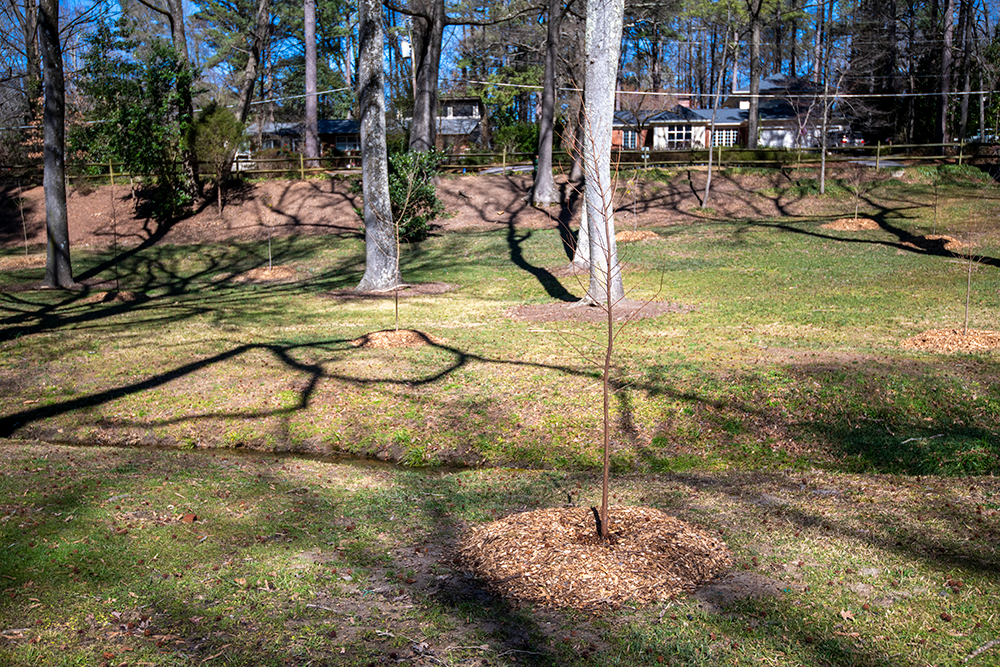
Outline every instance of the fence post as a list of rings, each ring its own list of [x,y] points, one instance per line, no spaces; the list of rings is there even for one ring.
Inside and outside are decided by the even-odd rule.
[[[305,179],[304,157],[304,153],[300,153],[300,179],[304,181]]]
[[[113,159],[109,159],[109,169],[110,183],[112,187],[115,185],[114,176],[114,172]]]
[[[959,144],[959,149],[958,166],[962,166],[963,161],[964,145],[965,145],[964,140],[963,142]]]
[[[880,166],[881,141],[879,140],[877,144],[876,163],[876,168],[877,170],[881,167]]]

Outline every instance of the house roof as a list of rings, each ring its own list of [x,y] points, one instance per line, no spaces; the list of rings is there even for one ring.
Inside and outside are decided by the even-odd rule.
[[[655,111],[649,110],[632,111],[626,110],[616,111],[614,115],[614,125],[619,126],[638,127],[658,124],[679,123],[703,120],[696,110],[678,105],[671,109]]]
[[[358,134],[361,126],[357,120],[349,119],[335,119],[333,120],[318,120],[318,134],[323,135],[346,134]],[[301,136],[304,131],[304,123],[266,123],[261,130],[265,134],[270,134],[282,136]]]
[[[434,120],[437,126],[437,133],[440,135],[468,135],[473,133],[480,125],[481,119],[472,117],[457,117],[445,118],[439,117]]]
[[[648,126],[676,123],[710,123],[712,118],[712,109],[692,109],[677,105],[672,110],[660,111],[617,111],[614,115],[614,125],[618,127],[632,127]],[[716,125],[740,125],[747,120],[749,113],[745,110],[726,108],[718,108],[716,112]]]
[[[774,74],[761,80],[760,85],[760,94],[765,96],[770,95],[805,95],[812,96],[822,94],[823,87],[803,77],[794,77],[784,74]],[[749,89],[733,90],[732,97],[748,97],[750,93]]]
[[[747,110],[727,108],[718,108],[715,112],[715,122],[717,126],[724,125],[740,125],[748,120],[749,114]],[[699,117],[708,123],[711,123],[713,110],[711,109],[699,109],[694,111]]]

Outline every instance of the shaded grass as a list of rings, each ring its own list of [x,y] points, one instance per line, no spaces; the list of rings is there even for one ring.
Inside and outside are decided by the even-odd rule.
[[[898,665],[944,664],[970,655],[1000,633],[994,610],[1000,489],[993,478],[922,478],[801,471],[796,473],[724,472],[618,476],[612,503],[655,506],[723,536],[735,554],[736,573],[745,583],[720,596],[681,597],[668,604],[608,611],[598,616],[534,609],[494,597],[453,562],[451,544],[466,526],[519,511],[571,503],[583,509],[599,497],[596,475],[509,469],[421,472],[386,466],[349,464],[261,454],[60,446],[2,441],[0,451],[6,473],[0,480],[0,608],[3,618],[0,661],[12,665],[213,663],[240,665],[370,664],[430,655],[448,665],[478,660],[491,665],[737,664]],[[991,650],[969,664],[990,664]]]

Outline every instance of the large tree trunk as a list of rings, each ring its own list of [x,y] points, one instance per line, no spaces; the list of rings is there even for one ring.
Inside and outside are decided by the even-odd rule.
[[[65,93],[62,55],[59,34],[59,0],[40,0],[39,22],[44,74],[44,109],[43,116],[44,168],[43,183],[46,213],[47,251],[46,271],[43,286],[66,288],[75,287],[71,266],[65,182],[64,155],[65,136],[64,131],[65,105]]]
[[[756,148],[758,144],[759,106],[759,96],[761,73],[761,22],[762,0],[746,0],[750,21],[749,67],[750,71],[750,102],[748,124],[748,133],[747,144],[749,148]]]
[[[436,139],[436,113],[437,109],[439,68],[444,25],[446,20],[444,0],[414,0],[413,7],[430,18],[413,17],[413,61],[415,82],[413,115],[411,124],[409,146],[411,150],[428,151],[435,147]]]
[[[940,80],[940,95],[938,99],[936,125],[936,143],[945,143],[949,140],[948,125],[948,99],[951,92],[951,84],[952,52],[954,29],[954,0],[945,0],[942,46]]]
[[[317,65],[316,28],[316,0],[304,0],[305,68],[305,157],[315,159],[319,156],[317,93]],[[315,166],[314,161],[310,166]]]
[[[180,113],[179,124],[185,139],[184,165],[191,190],[200,196],[202,192],[195,143],[194,129],[195,123],[192,91],[191,88],[192,82],[189,53],[186,38],[183,5],[183,0],[167,0],[168,15],[171,26],[172,43],[182,70],[177,83],[177,91],[180,101]]]
[[[258,0],[254,26],[249,37],[249,52],[244,74],[244,81],[241,93],[241,103],[239,119],[242,124],[246,123],[250,113],[254,89],[261,67],[262,58],[269,38],[270,26],[270,0]]]
[[[562,4],[561,0],[549,0],[547,36],[544,69],[544,77],[539,124],[539,138],[537,166],[532,195],[533,203],[537,206],[549,206],[554,202],[556,194],[553,176],[552,154],[554,125],[554,114],[556,91],[555,74],[559,43],[559,35]]]
[[[38,108],[38,99],[42,92],[41,65],[41,54],[38,36],[38,8],[35,0],[25,0],[23,26],[25,49],[25,71],[24,88],[26,97],[28,116],[25,120],[25,124],[33,124],[37,118]]]
[[[362,180],[366,254],[365,274],[356,289],[360,291],[387,291],[400,284],[396,230],[393,222],[389,194],[384,92],[382,4],[377,0],[361,0],[359,4],[360,24],[360,53],[358,69],[358,96],[360,103],[362,154]]]
[[[586,59],[587,57],[584,149],[585,199],[590,236],[590,281],[585,301],[608,304],[623,299],[624,293],[615,239],[613,209],[614,184],[610,172],[611,137],[614,107],[615,88],[621,40],[624,0],[590,0],[587,13],[586,40]]]

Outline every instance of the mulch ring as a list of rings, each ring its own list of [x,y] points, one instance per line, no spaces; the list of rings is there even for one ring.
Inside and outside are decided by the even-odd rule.
[[[841,218],[821,225],[821,229],[827,229],[839,231],[853,231],[876,230],[881,228],[876,221],[869,218],[858,217],[860,218]]]
[[[649,507],[614,507],[609,510],[611,534],[607,543],[597,538],[594,519],[590,510],[582,508],[552,508],[516,514],[475,528],[461,540],[458,556],[461,562],[500,594],[550,607],[571,608],[590,611],[632,603],[640,604],[667,600],[683,592],[689,592],[731,566],[731,553],[722,541],[672,516]]]
[[[552,303],[517,306],[506,311],[506,315],[516,321],[539,322],[572,321],[599,324],[607,322],[607,312],[604,307],[593,305],[582,305],[578,302],[558,302]],[[694,311],[693,307],[682,304],[654,301],[650,302],[630,300],[621,300],[614,305],[613,319],[617,322],[655,317],[670,313],[688,313]]]
[[[617,242],[634,242],[657,241],[661,239],[659,235],[652,231],[648,230],[627,230],[616,233],[615,238]]]
[[[918,335],[905,340],[901,344],[903,348],[937,352],[965,352],[972,353],[992,350],[1000,348],[1000,332],[987,330],[968,329],[966,334],[960,329],[940,329],[926,331]]]
[[[425,345],[440,345],[443,341],[420,331],[405,329],[399,330],[386,330],[369,333],[351,341],[351,345],[358,348],[381,349],[386,349],[410,347],[417,347]]]
[[[261,267],[255,268],[237,275],[232,279],[234,283],[241,284],[247,283],[252,284],[283,283],[295,282],[299,280],[299,271],[293,267],[281,265],[275,265],[270,267]]]
[[[370,299],[393,299],[397,291],[400,298],[443,294],[458,289],[458,285],[436,281],[427,283],[409,284],[403,284],[394,289],[379,291],[358,291],[350,288],[325,291],[325,296],[343,300]]]
[[[46,265],[47,257],[43,254],[36,254],[32,255],[10,255],[0,257],[0,271],[10,271],[27,269],[44,268]]]

